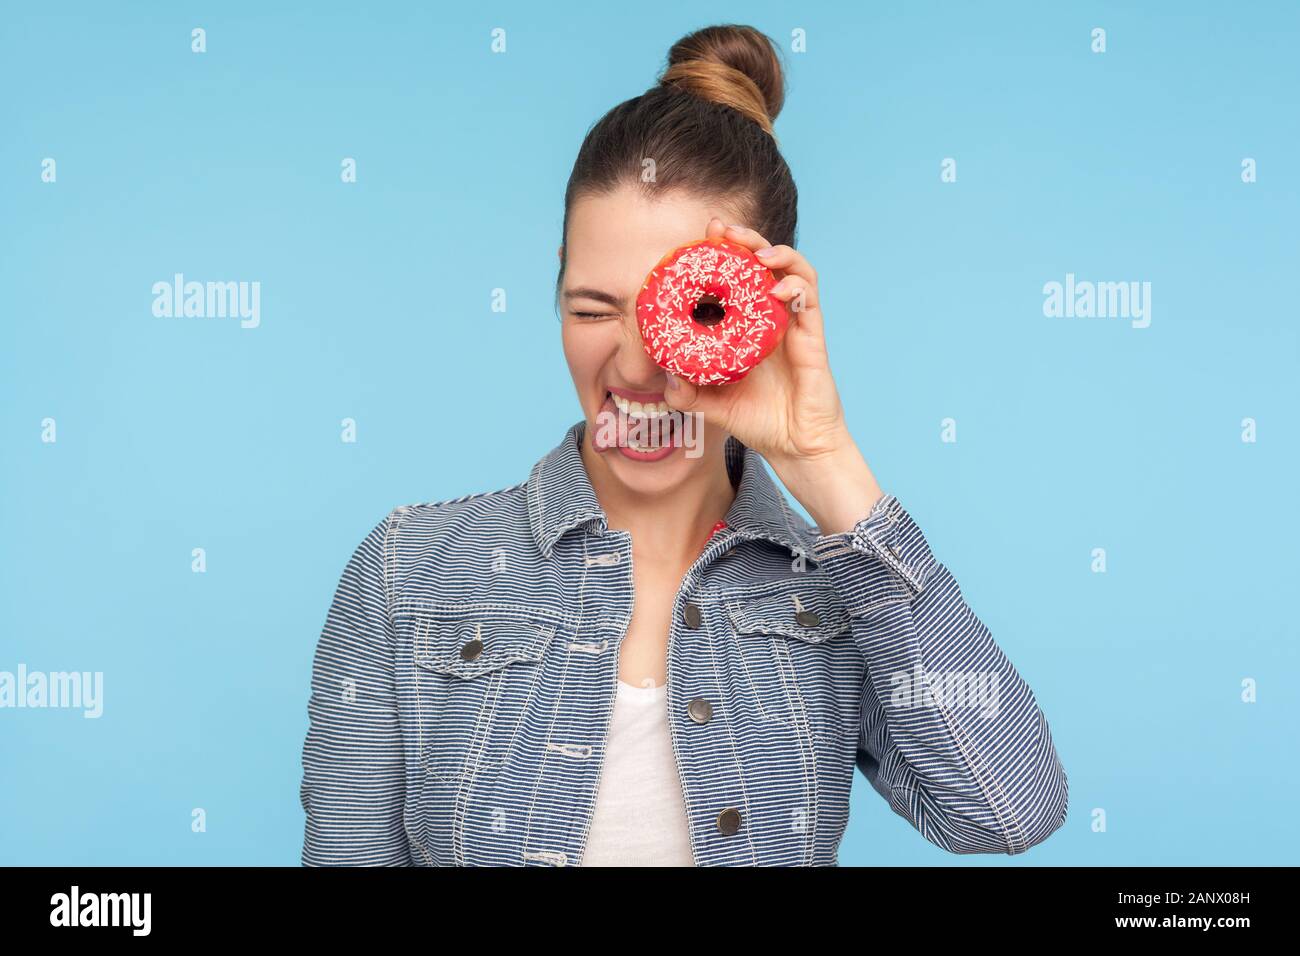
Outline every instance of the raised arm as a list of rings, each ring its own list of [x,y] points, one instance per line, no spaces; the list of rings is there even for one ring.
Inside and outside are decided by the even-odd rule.
[[[866,661],[858,744],[858,765],[873,787],[930,842],[954,853],[1021,853],[1045,839],[1065,822],[1068,800],[1067,778],[1054,747],[1048,725],[1030,689],[965,600],[951,572],[934,558],[919,528],[894,496],[885,494],[851,531],[820,536],[814,553],[820,566],[835,584],[849,608],[853,636]]]
[[[885,496],[849,430],[829,364],[816,270],[800,252],[787,245],[770,246],[758,232],[712,219],[706,227],[706,238],[726,237],[747,246],[780,277],[770,294],[787,305],[792,321],[779,348],[739,382],[702,388],[669,375],[664,397],[675,410],[695,412],[761,453],[790,493],[804,506],[821,531],[815,557],[843,596],[852,617],[853,636],[868,666],[862,699],[858,765],[877,790],[930,841],[953,852],[1020,852],[1042,840],[1062,824],[1067,808],[1067,781],[1035,697],[966,603],[951,573],[934,559],[921,532],[894,496]],[[996,689],[996,706],[958,706],[947,698],[951,681],[973,679]],[[917,703],[931,698],[940,679],[938,706]]]

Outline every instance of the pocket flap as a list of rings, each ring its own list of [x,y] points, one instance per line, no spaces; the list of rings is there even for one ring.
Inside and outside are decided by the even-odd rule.
[[[555,622],[525,615],[504,617],[492,612],[447,615],[443,614],[420,615],[417,620],[414,644],[414,661],[419,667],[465,679],[471,679],[516,662],[539,662],[556,632]]]
[[[776,634],[812,643],[822,643],[850,627],[849,615],[837,592],[827,584],[808,581],[784,581],[760,591],[752,589],[727,595],[724,599],[728,613],[738,632]]]

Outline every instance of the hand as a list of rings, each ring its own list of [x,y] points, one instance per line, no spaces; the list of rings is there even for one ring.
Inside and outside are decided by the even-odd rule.
[[[816,272],[803,255],[788,245],[778,245],[759,258],[780,280],[771,293],[786,305],[791,323],[777,349],[740,381],[723,385],[699,387],[670,375],[664,399],[677,410],[700,413],[708,424],[721,428],[764,456],[782,482],[814,518],[823,534],[849,530],[883,494],[847,429],[840,399],[830,370],[818,297]],[[706,238],[724,238],[756,252],[770,247],[763,237],[751,229],[727,225],[715,217],[707,225]]]

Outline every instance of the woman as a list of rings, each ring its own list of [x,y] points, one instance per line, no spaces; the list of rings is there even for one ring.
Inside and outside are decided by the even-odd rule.
[[[927,839],[951,852],[1021,853],[1059,828],[1067,811],[1067,781],[1034,696],[971,610],[898,498],[882,492],[848,429],[827,360],[815,269],[794,247],[797,190],[771,131],[783,101],[782,69],[771,41],[750,27],[704,29],[675,43],[659,85],[611,110],[586,136],[567,187],[558,290],[564,351],[584,415],[519,486],[465,498],[396,508],[367,536],[344,571],[315,655],[301,797],[307,814],[304,865],[835,865],[855,768]],[[652,363],[637,332],[633,303],[643,278],[666,252],[706,235],[747,245],[773,269],[794,321],[778,350],[740,383],[698,389]],[[798,518],[764,468],[763,459],[817,526]],[[674,420],[657,444],[640,433],[646,418]]]

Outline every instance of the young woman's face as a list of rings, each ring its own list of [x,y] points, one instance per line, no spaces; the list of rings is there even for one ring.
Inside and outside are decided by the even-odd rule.
[[[658,494],[670,490],[701,470],[715,467],[727,436],[695,418],[685,423],[680,412],[670,417],[686,427],[663,442],[664,429],[646,430],[642,450],[624,445],[611,447],[600,439],[612,433],[607,423],[618,420],[620,408],[634,415],[668,411],[663,395],[667,374],[651,360],[642,343],[635,314],[635,299],[649,271],[668,253],[682,244],[704,238],[707,223],[715,215],[727,222],[735,221],[733,211],[679,192],[650,200],[633,187],[624,187],[608,195],[577,199],[569,212],[567,259],[559,300],[565,353],[587,424],[586,439],[611,475],[637,493]],[[656,434],[662,439],[658,448],[652,443]]]

